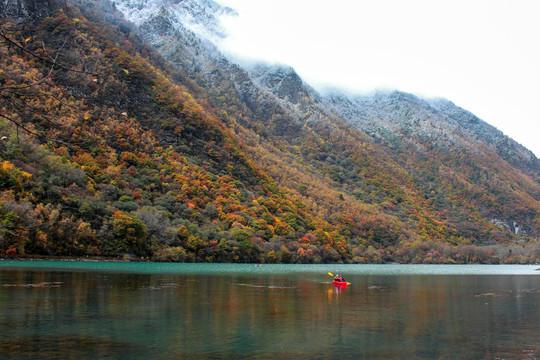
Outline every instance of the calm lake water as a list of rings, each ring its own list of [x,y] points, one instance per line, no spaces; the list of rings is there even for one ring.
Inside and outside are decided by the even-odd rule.
[[[0,359],[356,359],[540,359],[540,272],[537,266],[341,265],[263,265],[259,267],[249,264],[176,264],[42,261],[0,261]],[[334,288],[327,272],[342,273],[351,284],[347,289]]]

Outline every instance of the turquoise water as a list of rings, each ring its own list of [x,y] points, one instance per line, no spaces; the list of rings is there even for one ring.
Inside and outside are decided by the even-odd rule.
[[[540,359],[540,282],[538,266],[506,265],[502,266],[376,265],[263,265],[259,267],[252,264],[173,264],[54,261],[0,261],[0,359],[339,359]],[[334,288],[327,272],[342,273],[351,284],[347,289]]]
[[[331,272],[353,274],[378,275],[540,275],[539,265],[424,265],[412,264],[408,265],[390,264],[356,265],[341,265],[337,264],[319,265],[273,264],[263,264],[259,267],[252,264],[207,264],[173,263],[129,262],[99,261],[61,261],[39,260],[26,261],[12,260],[0,260],[0,268],[16,268],[27,269],[38,268],[42,269],[59,270],[68,269],[72,271],[84,270],[160,274],[168,273],[175,274],[181,274],[252,273],[256,274],[265,273],[273,274],[292,273],[312,273],[317,274]]]

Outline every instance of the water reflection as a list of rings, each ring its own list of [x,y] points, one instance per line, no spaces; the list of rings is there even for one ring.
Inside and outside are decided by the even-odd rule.
[[[0,358],[13,359],[38,358],[44,359],[119,358],[141,359],[148,358],[172,359],[287,358],[326,359],[335,358],[438,359],[504,358],[509,359],[540,359],[538,340],[540,292],[536,276],[433,276],[421,275],[399,276],[353,274],[347,277],[353,284],[346,288],[336,288],[320,273],[196,274],[152,274],[26,270],[5,270],[0,272]]]

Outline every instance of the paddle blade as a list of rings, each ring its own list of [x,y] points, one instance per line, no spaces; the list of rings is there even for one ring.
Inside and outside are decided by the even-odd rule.
[[[328,275],[333,276],[335,276],[330,272],[328,272]]]

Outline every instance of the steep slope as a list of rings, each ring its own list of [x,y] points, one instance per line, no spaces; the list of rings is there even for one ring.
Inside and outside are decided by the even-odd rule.
[[[436,108],[413,96],[399,93],[405,99],[392,99],[387,107],[375,107],[370,98],[355,100],[349,108],[332,103],[346,98],[343,94],[322,97],[305,84],[292,69],[280,66],[257,65],[242,68],[225,58],[212,43],[198,37],[186,27],[178,24],[173,13],[163,6],[158,14],[151,14],[145,19],[137,18],[144,37],[156,46],[204,90],[204,98],[229,114],[236,132],[245,142],[256,162],[262,166],[283,186],[306,203],[309,209],[330,222],[349,242],[349,252],[362,255],[355,259],[369,259],[366,249],[393,246],[409,248],[411,244],[426,239],[454,244],[473,242],[480,243],[505,241],[516,232],[515,220],[519,218],[518,233],[536,235],[538,230],[538,201],[535,197],[534,173],[538,167],[535,158],[520,157],[519,161],[530,171],[521,182],[526,188],[524,196],[504,193],[510,199],[524,199],[523,211],[518,210],[511,214],[506,210],[501,213],[477,204],[476,197],[498,201],[495,188],[487,196],[485,188],[469,195],[474,184],[465,186],[459,168],[463,160],[474,162],[471,151],[439,172],[457,171],[456,180],[432,181],[428,187],[424,178],[433,177],[422,159],[430,157],[429,148],[425,148],[417,159],[418,165],[408,166],[405,150],[392,151],[390,147],[413,148],[420,146],[419,140],[406,138],[393,126],[386,126],[385,121],[393,125],[392,112],[425,112],[426,105],[433,113]],[[355,116],[358,112],[368,114],[373,121],[363,127],[358,124],[368,118]],[[375,132],[383,133],[394,141],[387,147]],[[461,139],[474,145],[476,139],[462,130]],[[422,129],[426,123],[416,122],[406,126]],[[422,137],[424,143],[428,143],[432,135],[426,130]],[[434,200],[432,187],[439,185],[439,195]],[[437,124],[442,118],[425,116]],[[459,151],[461,143],[451,148]],[[354,124],[358,131],[346,123]]]
[[[343,242],[322,243],[309,233],[321,230],[329,225],[306,213],[299,201],[287,198],[273,180],[250,160],[236,136],[222,121],[227,115],[191,95],[201,91],[191,81],[182,84],[171,79],[187,78],[182,72],[169,68],[160,56],[142,43],[122,20],[114,17],[115,11],[109,4],[85,3],[81,8],[69,5],[57,9],[41,20],[32,17],[20,18],[26,23],[19,25],[2,20],[2,31],[0,95],[2,99],[1,124],[2,137],[0,180],[1,254],[6,255],[94,255],[117,256],[129,254],[163,260],[186,261],[267,261],[302,262],[307,251],[311,261],[343,261],[348,256]],[[305,236],[313,239],[298,252],[298,239]]]
[[[375,213],[384,218],[384,213],[397,216],[400,221],[408,221],[405,227],[416,233],[426,233],[433,237],[434,224],[443,223],[446,227],[443,238],[465,238],[478,243],[495,240],[500,241],[514,233],[536,236],[538,232],[538,187],[537,183],[538,161],[532,154],[484,123],[474,119],[464,120],[468,125],[457,126],[454,117],[466,118],[473,116],[443,100],[430,103],[407,94],[398,93],[384,96],[348,99],[344,94],[321,97],[304,83],[291,68],[261,65],[242,69],[223,57],[212,44],[201,40],[189,43],[182,40],[194,37],[186,28],[170,26],[168,34],[151,27],[154,17],[140,23],[145,35],[157,45],[168,44],[164,55],[183,69],[212,95],[208,100],[237,116],[240,126],[257,134],[241,133],[244,138],[255,136],[254,144],[262,144],[263,150],[253,148],[253,152],[279,182],[296,194],[309,193],[309,198],[302,198],[310,207],[331,222],[331,216],[344,211],[337,198],[346,200],[348,210],[357,207],[358,201],[349,202],[348,193],[364,204],[355,214]],[[470,167],[463,168],[463,163],[474,163],[484,144],[491,146],[494,138],[501,148],[482,161],[486,171],[497,163],[494,173],[511,173],[521,179],[510,186],[524,187],[522,191],[501,192],[501,188],[477,186],[482,179],[469,179]],[[434,137],[439,135],[444,144],[442,152],[455,161],[435,158],[428,162]],[[173,23],[174,13],[160,12],[161,23]],[[408,151],[422,147],[414,161],[406,158]],[[446,160],[445,167],[437,171],[428,167],[441,160]],[[453,179],[441,179],[439,173],[448,173],[449,169],[456,174]],[[411,219],[410,209],[420,212],[424,220]],[[494,203],[503,203],[503,212],[492,208]],[[353,161],[350,154],[363,155],[362,161]],[[520,199],[521,209],[514,207],[511,200]],[[343,120],[353,124],[362,132],[353,131]],[[336,194],[333,200],[315,193]],[[310,203],[310,199],[325,205],[320,207]],[[324,147],[313,147],[319,142],[326,143]],[[374,244],[381,244],[381,239],[375,237]],[[324,183],[315,192],[314,185]],[[433,198],[433,186],[439,195]],[[399,116],[409,120],[396,121]],[[393,244],[400,237],[395,234]],[[439,128],[439,132],[434,132],[432,127]],[[392,200],[385,205],[386,197]],[[388,143],[381,143],[384,136]],[[425,178],[432,178],[430,185]],[[342,100],[350,105],[339,104]]]
[[[225,58],[210,41],[224,34],[217,19],[222,12],[232,13],[209,0],[159,1],[118,0],[113,5],[107,1],[75,1],[76,6],[66,6],[41,22],[27,16],[24,28],[5,23],[0,94],[8,106],[2,107],[3,130],[7,137],[2,154],[2,237],[0,248],[4,253],[138,255],[174,261],[356,262],[534,262],[540,255],[534,244],[500,245],[513,240],[527,241],[540,230],[538,202],[538,159],[447,101],[425,101],[404,93],[382,94],[374,97],[320,96],[289,67],[263,65],[242,67]],[[140,38],[152,44],[164,58],[142,43]],[[138,27],[123,22],[119,9]]]
[[[408,171],[417,180],[439,211],[447,211],[457,224],[465,220],[459,214],[465,206],[482,218],[517,234],[538,236],[538,230],[534,222],[539,212],[540,186],[536,180],[540,175],[540,162],[532,153],[491,126],[468,112],[443,99],[423,100],[409,94],[396,92],[387,94],[378,94],[372,97],[359,97],[353,98],[340,94],[330,95],[325,99],[325,103],[386,148],[388,153]],[[467,225],[473,228],[476,221]]]

